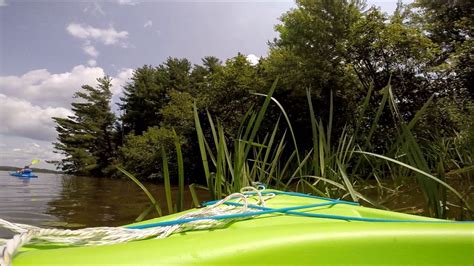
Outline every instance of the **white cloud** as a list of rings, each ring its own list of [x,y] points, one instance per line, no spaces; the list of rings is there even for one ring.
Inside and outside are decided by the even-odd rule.
[[[75,67],[69,72],[53,74],[44,69],[30,71],[21,76],[0,76],[0,94],[7,98],[12,102],[30,103],[30,107],[23,109],[32,112],[44,114],[56,108],[61,108],[70,109],[70,103],[74,100],[72,97],[74,93],[80,90],[81,86],[86,84],[93,86],[97,85],[96,79],[105,75],[104,69],[97,67],[89,67],[81,65]],[[112,76],[112,86],[111,90],[113,94],[111,101],[112,110],[117,113],[118,109],[117,105],[122,95],[122,88],[129,81],[133,74],[133,69],[123,68],[114,76]],[[10,131],[12,127],[3,127],[3,123],[0,122],[1,127],[5,130],[0,131],[0,136],[7,133],[4,131]],[[0,113],[10,114],[13,109],[1,108]],[[16,115],[11,114],[12,121],[17,120]],[[51,132],[47,133],[42,132],[41,136],[51,135]],[[89,60],[88,64],[95,64],[95,60]],[[17,115],[25,115],[25,113],[21,112]],[[36,128],[41,131],[46,128]],[[37,107],[43,109],[32,108],[31,106]],[[52,127],[52,124],[48,124],[47,127]],[[29,132],[29,137],[33,137]]]
[[[0,134],[5,135],[19,136],[34,139],[51,141],[56,138],[56,133],[54,125],[54,121],[50,117],[65,117],[72,114],[70,110],[60,107],[46,107],[46,108],[31,104],[31,103],[25,100],[7,96],[3,94],[0,94],[0,124],[2,125],[0,128]]]
[[[144,28],[151,27],[153,24],[154,23],[150,20],[148,20],[143,26]]]
[[[94,46],[93,46],[89,44],[90,45],[84,45],[83,48],[82,48],[85,53],[90,56],[94,58],[97,58],[99,54],[99,53]]]
[[[112,88],[111,90],[114,95],[120,94],[122,92],[122,88],[126,85],[126,83],[130,81],[133,75],[134,70],[129,68],[122,68],[116,76],[112,78]]]
[[[8,6],[8,5],[6,1],[7,0],[0,0],[0,7],[3,7]]]
[[[97,64],[96,60],[92,59],[89,59],[91,60],[87,60],[89,61],[87,62],[89,66],[93,67],[97,65]]]
[[[0,93],[12,97],[29,101],[34,105],[45,107],[51,106],[58,107],[65,107],[69,109],[73,94],[81,88],[81,86],[87,84],[93,86],[97,84],[96,78],[105,76],[104,69],[97,67],[88,67],[83,65],[79,65],[74,67],[71,71],[57,74],[51,74],[46,69],[32,70],[21,76],[0,76]]]
[[[51,117],[65,117],[72,114],[70,104],[73,100],[72,95],[85,84],[93,86],[97,85],[96,79],[105,75],[104,69],[97,67],[90,67],[79,65],[68,72],[52,74],[45,69],[32,70],[20,76],[0,76],[0,148],[0,160],[2,165],[22,165],[34,158],[40,159],[41,163],[37,167],[53,168],[53,166],[46,164],[44,160],[62,160],[62,155],[53,152],[52,142],[56,140],[57,134],[55,130],[55,124]],[[123,68],[112,79],[112,109],[117,113],[117,103],[122,93],[122,87],[129,81],[133,74],[133,69]]]
[[[52,74],[45,69],[32,70],[20,76],[0,76],[0,93],[12,97],[28,101],[35,105],[43,107],[49,107],[49,106],[70,108],[70,104],[73,100],[72,95],[81,89],[82,85],[97,86],[97,78],[105,76],[105,72],[102,68],[94,66],[89,66],[79,65],[74,67],[71,71],[57,74]],[[114,76],[112,76],[112,87],[111,89],[113,94],[120,94],[123,86],[129,81],[133,74],[133,69],[123,68]],[[89,65],[98,64],[94,59],[88,61]]]
[[[66,27],[66,29],[68,32],[70,34],[75,37],[79,38],[84,39],[88,38],[90,34],[84,27],[78,24],[72,23]]]
[[[127,45],[123,42],[128,39],[129,32],[125,31],[116,31],[111,25],[108,29],[104,29],[96,28],[91,26],[74,23],[70,23],[66,28],[69,34],[77,38],[87,40],[93,40],[98,41],[106,45],[113,45],[120,44],[123,46]]]
[[[50,160],[61,158],[59,154],[54,154],[51,144],[56,138],[55,124],[51,117],[65,117],[72,114],[70,103],[74,100],[71,96],[85,84],[93,86],[97,85],[96,79],[105,75],[104,69],[97,67],[89,67],[80,65],[75,67],[69,72],[53,74],[44,69],[30,71],[20,76],[0,76],[0,147],[0,155],[2,163],[8,160],[14,165],[28,159],[40,157]],[[122,87],[129,81],[133,74],[133,69],[123,68],[112,79],[112,111],[118,112],[117,103],[122,95]],[[32,152],[22,154],[27,148]],[[22,152],[12,150],[22,148]],[[23,141],[29,144],[23,145]]]
[[[39,140],[33,143],[30,139],[16,136],[10,136],[0,135],[0,152],[0,164],[5,165],[21,167],[29,163],[33,158],[41,161],[33,167],[55,169],[53,165],[45,163],[48,160],[61,160],[64,156],[53,152],[53,147],[51,141],[43,141]]]
[[[253,54],[248,54],[246,58],[248,62],[252,65],[257,65],[259,62],[260,58]]]
[[[127,84],[125,83],[130,82],[131,78],[133,75],[134,69],[125,68],[121,69],[119,73],[112,79],[112,88],[111,90],[113,94],[111,101],[112,102],[111,107],[112,107],[112,111],[117,114],[119,113],[119,108],[117,104],[118,103],[120,102],[120,97],[123,97],[123,87]]]
[[[120,5],[136,5],[140,2],[136,0],[119,0],[116,2]]]

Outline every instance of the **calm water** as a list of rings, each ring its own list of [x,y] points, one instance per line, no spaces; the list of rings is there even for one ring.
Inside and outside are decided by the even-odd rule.
[[[128,179],[104,179],[39,173],[39,178],[25,179],[9,176],[8,172],[0,171],[0,218],[15,222],[29,224],[44,227],[67,228],[80,228],[94,226],[114,226],[132,223],[149,205],[148,199],[138,186]],[[427,215],[421,193],[411,192],[406,191],[395,198],[384,204],[392,210]],[[469,180],[463,180],[464,183],[452,183],[459,189],[469,202],[474,206],[474,187]],[[160,201],[162,210],[166,213],[164,186],[147,183],[146,186],[158,201]],[[450,207],[450,217],[459,218],[459,209]],[[191,208],[192,202],[190,195],[185,194],[185,208]],[[208,200],[206,192],[199,194],[200,200]],[[0,230],[0,238],[12,236],[6,232]],[[152,212],[147,218],[156,217],[156,213]],[[177,189],[173,187],[173,191],[176,195]]]
[[[130,180],[104,179],[84,177],[66,176],[62,175],[38,173],[39,178],[25,179],[9,176],[8,172],[0,171],[0,218],[10,221],[45,227],[72,228],[79,228],[93,226],[114,226],[132,223],[149,204],[148,197]],[[161,208],[166,212],[163,185],[145,184],[152,194],[163,204]],[[190,195],[186,195],[185,202],[185,207],[191,207]],[[5,237],[5,232],[0,231],[0,237]],[[148,218],[156,216],[156,213],[151,213]]]

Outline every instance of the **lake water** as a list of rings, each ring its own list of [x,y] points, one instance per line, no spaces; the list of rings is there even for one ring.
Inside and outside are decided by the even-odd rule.
[[[139,187],[130,180],[82,177],[53,174],[38,173],[39,178],[23,179],[11,176],[5,171],[0,171],[0,218],[13,222],[29,224],[44,227],[67,228],[80,228],[94,226],[117,226],[132,223],[150,204],[148,199]],[[162,185],[146,183],[146,186],[156,199],[160,201],[162,210],[166,212],[164,189]],[[185,197],[185,207],[190,209],[192,202],[191,198],[188,193]],[[5,237],[6,232],[0,230],[0,238]],[[148,218],[156,216],[156,212],[150,214]],[[176,194],[176,187],[172,191]]]
[[[116,179],[81,177],[52,174],[38,173],[39,178],[25,179],[9,176],[7,171],[0,171],[0,218],[13,222],[29,224],[43,227],[66,228],[79,228],[97,226],[116,226],[132,223],[150,204],[148,198],[136,184],[127,179]],[[384,204],[391,209],[404,212],[427,215],[422,194],[416,190],[403,192]],[[474,207],[474,190],[471,181],[462,179],[460,183],[450,182],[466,196],[466,200]],[[160,203],[164,214],[166,214],[166,203],[163,185],[145,183],[145,185],[153,195]],[[185,188],[185,208],[191,208],[192,202],[189,189]],[[450,217],[459,218],[459,209],[450,206]],[[209,200],[207,192],[199,191],[199,200]],[[8,237],[12,235],[0,230],[0,238]],[[152,212],[146,218],[157,217],[156,212]],[[172,192],[176,194],[177,188],[173,187]],[[377,198],[376,194],[368,195]],[[452,202],[456,202],[453,198]]]

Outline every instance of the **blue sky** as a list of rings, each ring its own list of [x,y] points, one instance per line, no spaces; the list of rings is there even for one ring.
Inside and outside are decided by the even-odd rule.
[[[160,63],[169,56],[185,57],[196,63],[203,57],[211,54],[221,58],[233,57],[237,52],[265,55],[267,48],[266,41],[274,37],[273,27],[281,13],[289,9],[293,4],[289,2],[260,2],[256,3],[246,2],[145,2],[133,5],[109,1],[105,2],[72,2],[68,1],[34,2],[7,2],[8,5],[0,10],[2,25],[2,64],[0,75],[17,75],[33,69],[45,68],[54,74],[69,69],[80,63],[86,64],[90,57],[81,50],[85,40],[69,33],[66,28],[72,24],[99,29],[128,33],[119,43],[107,44],[100,40],[92,39],[91,43],[99,53],[94,60],[109,73],[125,67],[134,68],[146,63],[153,64]]]
[[[84,84],[94,85],[96,78],[106,74],[112,76],[114,83],[114,103],[118,100],[122,87],[130,78],[134,69],[145,64],[158,65],[168,57],[188,58],[194,63],[200,63],[200,59],[209,55],[217,56],[224,61],[240,52],[253,58],[267,55],[268,47],[267,43],[277,36],[273,28],[282,14],[294,7],[294,1],[147,1],[125,0],[89,1],[46,1],[0,0],[0,165],[20,166],[34,158],[45,160],[61,159],[60,155],[52,153],[52,144],[56,136],[51,116],[66,116],[71,114],[69,108],[73,93]],[[385,12],[392,13],[396,5],[396,0],[372,0],[367,4],[380,6]],[[38,167],[53,168],[43,162]]]

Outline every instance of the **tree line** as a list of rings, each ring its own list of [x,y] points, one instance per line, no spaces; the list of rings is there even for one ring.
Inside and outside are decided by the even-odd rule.
[[[119,104],[120,116],[111,111],[111,79],[107,77],[100,78],[96,87],[85,85],[75,94],[76,102],[72,103],[73,116],[65,118],[54,117],[58,138],[54,145],[56,152],[63,154],[65,158],[57,164],[58,168],[69,175],[114,176],[118,164],[139,178],[162,178],[161,159],[163,149],[173,158],[176,139],[182,145],[188,181],[199,182],[203,179],[194,116],[194,104],[200,118],[214,117],[222,127],[229,141],[238,136],[242,121],[251,109],[263,102],[259,94],[267,94],[274,81],[279,79],[273,96],[285,109],[303,154],[312,148],[310,114],[307,102],[309,96],[318,120],[331,123],[334,136],[345,130],[361,139],[369,133],[371,122],[376,116],[379,121],[372,150],[383,154],[387,148],[390,137],[397,129],[388,109],[379,114],[377,110],[384,95],[383,90],[390,83],[392,90],[390,96],[397,105],[396,113],[405,121],[410,121],[428,100],[432,102],[413,130],[418,141],[427,145],[448,140],[471,154],[474,146],[473,71],[473,2],[468,0],[452,1],[416,0],[413,4],[405,5],[399,2],[393,14],[389,15],[374,7],[367,7],[365,1],[357,0],[325,1],[321,0],[298,0],[295,8],[283,14],[275,28],[279,37],[269,42],[269,54],[254,65],[242,53],[223,62],[214,56],[203,57],[201,64],[193,64],[187,59],[169,58],[158,66],[146,65],[136,69],[131,80],[123,88],[124,93]],[[270,106],[260,134],[262,139],[282,115],[277,106]],[[212,127],[202,119],[205,136],[212,135]],[[364,126],[359,132],[353,132],[356,121],[362,120]],[[360,106],[369,106],[363,113]]]

